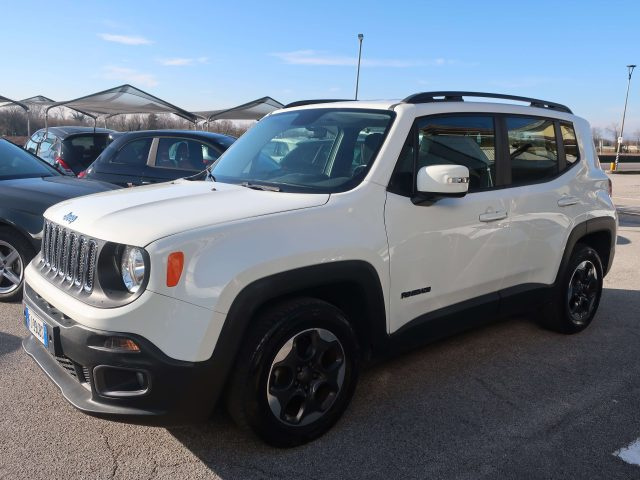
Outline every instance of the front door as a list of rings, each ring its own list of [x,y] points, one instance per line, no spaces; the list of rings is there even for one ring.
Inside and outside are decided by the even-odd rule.
[[[403,150],[389,187],[385,209],[385,218],[390,254],[390,285],[391,311],[389,333],[393,333],[413,320],[419,322],[422,315],[475,299],[485,300],[498,298],[497,291],[501,288],[507,267],[509,250],[509,218],[506,204],[501,197],[501,179],[496,169],[496,155],[494,117],[477,115],[462,114],[455,116],[431,116],[418,120]],[[469,194],[462,198],[442,198],[430,205],[413,205],[410,191],[415,188],[415,172],[424,165],[459,164],[467,166],[470,172]]]

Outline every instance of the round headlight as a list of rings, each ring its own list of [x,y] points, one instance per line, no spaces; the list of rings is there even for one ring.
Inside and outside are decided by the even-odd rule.
[[[136,247],[127,246],[122,254],[121,265],[121,269],[122,279],[128,291],[134,293],[138,291],[144,280],[145,276],[145,268],[144,257],[141,249]]]

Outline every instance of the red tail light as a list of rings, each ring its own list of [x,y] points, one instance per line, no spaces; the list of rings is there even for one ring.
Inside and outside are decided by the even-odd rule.
[[[78,178],[85,178],[87,173],[86,170],[81,171],[78,175],[77,174]]]
[[[70,172],[72,172],[71,168],[68,166],[60,156],[56,156],[55,158],[55,162],[61,166],[64,169]]]

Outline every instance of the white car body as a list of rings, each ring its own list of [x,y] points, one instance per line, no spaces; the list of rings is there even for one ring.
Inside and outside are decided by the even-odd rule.
[[[143,336],[169,358],[180,362],[205,362],[212,358],[231,309],[241,292],[256,282],[285,272],[338,262],[357,261],[371,266],[380,281],[386,335],[398,333],[423,316],[504,290],[525,285],[553,285],[574,227],[597,217],[617,221],[615,209],[608,192],[608,178],[599,167],[587,121],[568,113],[543,108],[481,102],[439,102],[419,104],[384,101],[380,102],[350,102],[303,106],[297,109],[330,108],[392,110],[396,117],[366,177],[353,189],[338,193],[291,193],[256,190],[219,182],[178,180],[173,182],[99,194],[60,203],[45,211],[46,220],[92,238],[143,248],[150,258],[150,276],[142,294],[127,304],[107,308],[91,305],[52,282],[41,273],[41,254],[28,267],[25,278],[29,289],[83,328]],[[397,160],[415,119],[432,115],[478,113],[537,116],[573,123],[580,153],[579,163],[551,180],[532,184],[470,193],[460,198],[443,198],[429,206],[416,206],[407,197],[387,191]],[[183,252],[185,261],[182,275],[177,286],[167,286],[167,258],[173,252]],[[63,220],[70,213],[77,218],[71,224]]]

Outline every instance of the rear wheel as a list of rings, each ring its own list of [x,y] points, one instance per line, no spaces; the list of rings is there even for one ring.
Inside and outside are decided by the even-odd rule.
[[[305,443],[322,435],[339,419],[351,399],[357,380],[357,348],[354,334],[344,314],[334,306],[320,300],[304,298],[282,303],[264,312],[253,326],[238,359],[227,397],[228,410],[238,425],[248,427],[270,445],[288,447]]]
[[[577,244],[572,254],[566,269],[560,276],[555,291],[553,302],[543,314],[543,324],[550,329],[563,333],[570,334],[577,333],[585,329],[592,321],[598,308],[602,292],[603,280],[603,272],[602,263],[597,252],[589,246],[582,244]]]
[[[22,297],[24,278],[24,270],[35,254],[32,247],[25,238],[14,230],[8,227],[0,227],[0,301],[7,302],[18,300]]]

